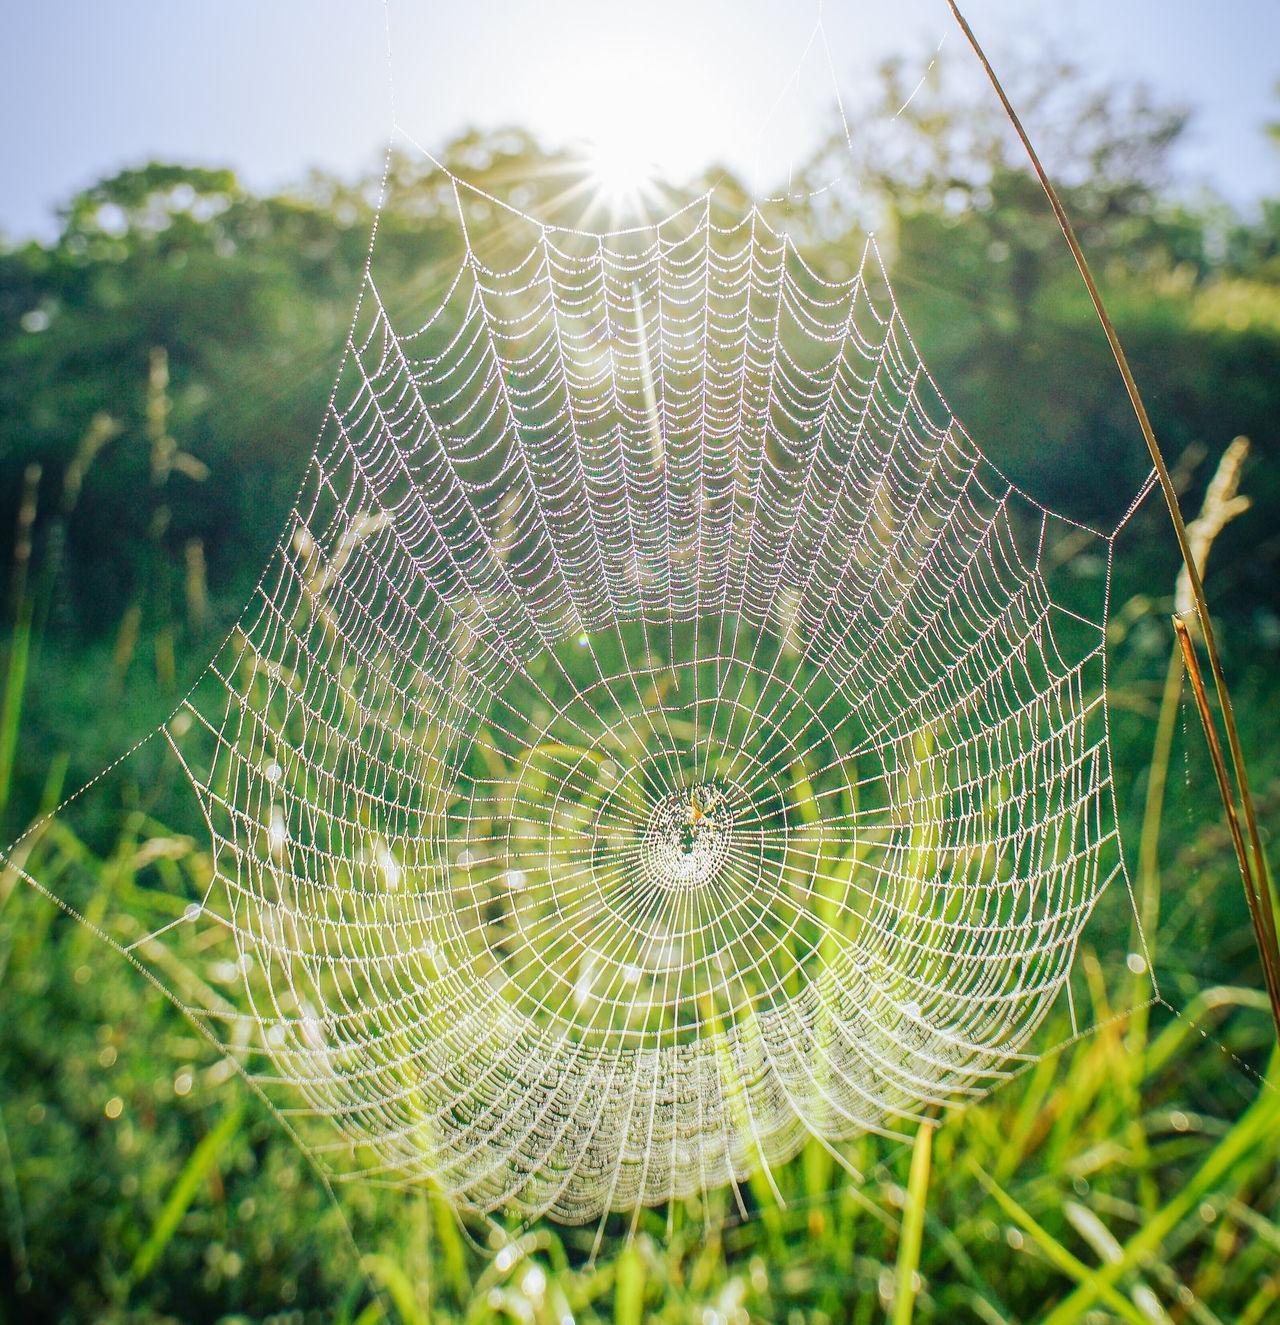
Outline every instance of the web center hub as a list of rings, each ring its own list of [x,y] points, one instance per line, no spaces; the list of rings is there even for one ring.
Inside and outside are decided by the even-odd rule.
[[[677,890],[697,887],[712,881],[728,863],[733,841],[733,811],[727,789],[719,782],[708,781],[693,784],[662,796],[654,805],[641,841],[641,856],[646,874],[651,882],[664,889]]]

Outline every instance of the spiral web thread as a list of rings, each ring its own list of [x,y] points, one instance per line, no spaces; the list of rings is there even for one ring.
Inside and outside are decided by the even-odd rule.
[[[495,202],[454,182],[464,250],[446,297],[416,329],[396,325],[371,268],[325,429],[277,553],[230,643],[165,731],[192,779],[214,837],[215,881],[182,922],[215,922],[235,941],[239,995],[225,1038],[290,1115],[329,1121],[313,1151],[344,1175],[400,1183],[434,1180],[462,1206],[579,1222],[768,1174],[807,1140],[905,1132],[930,1109],[975,1098],[1033,1057],[1031,1038],[1065,989],[1080,932],[1119,864],[1103,705],[1105,586],[1093,611],[1050,595],[1045,551],[1061,524],[991,467],[950,413],[909,338],[871,240],[850,276],[822,276],[758,210],[720,222],[709,197],[646,229],[597,237],[505,214],[500,259],[482,256],[467,221]]]

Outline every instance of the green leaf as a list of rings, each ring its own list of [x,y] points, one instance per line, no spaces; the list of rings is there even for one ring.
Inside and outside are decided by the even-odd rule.
[[[147,1239],[135,1257],[127,1276],[130,1288],[142,1281],[155,1266],[191,1204],[200,1186],[238,1130],[241,1119],[241,1109],[237,1103],[197,1145],[168,1195]]]

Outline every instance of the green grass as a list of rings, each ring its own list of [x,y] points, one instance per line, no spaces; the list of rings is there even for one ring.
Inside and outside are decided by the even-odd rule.
[[[1280,1072],[1272,1060],[1265,1090],[1241,1066],[1266,1062],[1271,1030],[1257,990],[1224,986],[1203,990],[1181,1016],[1107,1019],[1127,973],[1106,971],[1087,950],[1081,957],[1094,1005],[1081,1011],[1103,1028],[1024,1073],[980,1104],[921,1131],[915,1150],[868,1137],[851,1144],[847,1158],[866,1178],[857,1185],[815,1143],[777,1175],[781,1203],[762,1181],[746,1187],[751,1218],[740,1222],[728,1197],[643,1214],[631,1240],[626,1219],[611,1221],[596,1261],[588,1260],[593,1231],[535,1226],[501,1257],[479,1252],[437,1196],[339,1187],[336,1204],[278,1125],[161,994],[9,872],[0,886],[0,980],[6,1012],[0,1043],[4,1255],[17,1272],[0,1294],[10,1319],[266,1319],[285,1309],[315,1320],[376,1321],[736,1321],[1119,1320],[1268,1321],[1280,1304]],[[209,864],[201,846],[137,818],[100,858],[61,824],[41,837],[27,863],[47,878],[75,870],[100,881],[94,911],[120,942],[132,939],[126,916],[155,897],[137,866],[201,873]],[[1235,887],[1227,846],[1211,820],[1183,848],[1199,848],[1215,890]],[[166,978],[179,991],[203,979],[201,952],[179,948]],[[121,907],[99,904],[109,890]]]
[[[1138,983],[1114,950],[1129,925],[1121,881],[1112,891],[1104,954],[1086,945],[1078,955],[1077,1014],[1095,1032],[1028,1068],[981,1103],[921,1128],[914,1147],[863,1136],[842,1152],[857,1181],[815,1141],[769,1183],[760,1174],[744,1185],[745,1221],[728,1192],[639,1215],[610,1219],[593,1258],[595,1231],[536,1224],[499,1255],[483,1249],[484,1227],[460,1224],[438,1194],[338,1185],[332,1192],[269,1111],[156,986],[19,877],[25,867],[123,947],[181,913],[185,898],[201,895],[212,865],[202,833],[177,831],[148,807],[181,804],[142,751],[119,771],[88,818],[76,806],[25,840],[0,882],[0,1320],[451,1322],[825,1322],[1001,1321],[1266,1322],[1280,1313],[1280,1076],[1229,839],[1221,825],[1196,720],[1167,676],[1168,640],[1113,630],[1113,720],[1122,807],[1145,807],[1125,824],[1127,841],[1138,845],[1137,896],[1163,987],[1180,1016],[1159,1005],[1129,1013]],[[155,972],[179,999],[204,1004],[217,996],[217,952],[180,930]],[[1264,748],[1255,764],[1265,813],[1280,810],[1280,756]],[[1243,690],[1242,712],[1266,713],[1275,685],[1263,668]],[[54,760],[43,799],[58,802],[66,762]],[[1067,1036],[1062,1019],[1042,1029],[1045,1045]]]

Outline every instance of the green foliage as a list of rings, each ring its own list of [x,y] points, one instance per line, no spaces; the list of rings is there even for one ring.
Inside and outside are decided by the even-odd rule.
[[[10,873],[0,883],[0,973],[8,1016],[0,1045],[0,1115],[9,1147],[0,1149],[0,1190],[7,1190],[0,1244],[14,1275],[0,1280],[0,1303],[13,1320],[256,1320],[295,1310],[306,1320],[473,1321],[635,1321],[854,1320],[904,1319],[902,1284],[916,1284],[913,1320],[1031,1320],[1054,1308],[1060,1320],[1084,1319],[1095,1300],[1121,1319],[1149,1318],[1152,1295],[1177,1319],[1192,1301],[1223,1319],[1265,1320],[1280,1298],[1274,1263],[1280,1235],[1280,1092],[1259,1088],[1214,1042],[1242,1060],[1263,1064],[1270,1031],[1262,994],[1226,986],[1206,991],[1179,1018],[1153,1017],[1147,1034],[1106,1016],[1125,973],[1104,973],[1086,950],[1094,1003],[1081,1014],[1104,1028],[935,1129],[931,1170],[908,1148],[870,1137],[850,1145],[846,1158],[864,1177],[855,1183],[815,1144],[777,1175],[782,1205],[762,1185],[743,1190],[750,1217],[739,1224],[731,1194],[642,1214],[633,1241],[626,1216],[609,1221],[598,1259],[588,1261],[594,1231],[538,1226],[497,1257],[475,1251],[436,1196],[355,1186],[331,1196],[282,1130],[163,994]],[[162,849],[158,825],[141,825],[106,857],[96,857],[66,831],[46,834],[26,863],[43,878],[77,867],[129,894],[107,932],[128,943],[159,917],[147,912],[146,860]],[[204,1000],[223,974],[192,944],[163,973],[181,997]],[[1215,890],[1235,887],[1228,844],[1212,825],[1193,837]],[[201,876],[209,862],[188,838],[170,844],[174,863]]]

